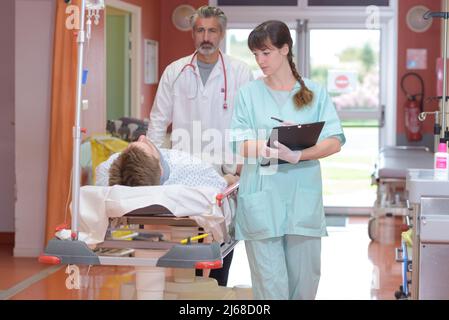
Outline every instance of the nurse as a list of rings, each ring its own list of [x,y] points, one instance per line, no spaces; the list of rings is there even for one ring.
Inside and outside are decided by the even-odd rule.
[[[319,85],[299,75],[293,62],[292,43],[289,29],[282,21],[266,21],[254,29],[249,36],[248,44],[265,76],[242,87],[238,94],[231,124],[231,135],[232,147],[244,157],[245,161],[241,177],[235,230],[237,239],[244,240],[251,271],[253,290],[255,299],[314,299],[317,291],[320,275],[321,237],[327,235],[323,205],[321,173],[319,159],[329,156],[340,151],[341,146],[345,143],[345,138],[337,112],[327,92]],[[274,148],[266,147],[267,139],[273,127],[280,124],[271,118],[287,119],[294,123],[308,123],[326,121],[316,145],[301,151],[293,151],[278,142]],[[259,165],[263,158],[277,158],[289,163],[263,167]]]

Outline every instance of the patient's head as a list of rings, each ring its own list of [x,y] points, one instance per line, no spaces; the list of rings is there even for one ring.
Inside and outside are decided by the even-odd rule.
[[[128,147],[124,150],[112,164],[109,170],[109,185],[112,186],[117,184],[127,186],[142,186],[161,185],[161,180],[162,170],[160,154],[158,150],[143,134],[136,142],[130,143]]]

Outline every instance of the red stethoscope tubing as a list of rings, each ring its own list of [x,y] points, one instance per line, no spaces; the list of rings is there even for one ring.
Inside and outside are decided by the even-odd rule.
[[[227,104],[227,75],[224,60],[221,52],[219,50],[219,56],[222,64],[224,79],[224,99],[223,108],[226,109],[227,109],[228,105]],[[195,65],[193,63],[194,59],[198,53],[196,50],[190,61],[191,62],[187,64],[182,68],[181,73],[187,68],[190,67],[195,71],[196,69]]]

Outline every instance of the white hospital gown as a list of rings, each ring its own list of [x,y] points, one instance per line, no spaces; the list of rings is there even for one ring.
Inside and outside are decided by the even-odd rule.
[[[170,168],[170,174],[169,178],[163,185],[184,185],[192,187],[212,187],[221,191],[225,189],[227,184],[224,178],[209,164],[185,152],[171,149],[162,149],[161,147],[160,152],[167,162]],[[114,160],[118,157],[120,153],[115,153],[107,160],[98,165],[96,169],[96,186],[109,186],[109,175],[108,171]]]

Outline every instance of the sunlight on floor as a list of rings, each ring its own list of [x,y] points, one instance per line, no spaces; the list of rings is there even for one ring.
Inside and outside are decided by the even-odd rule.
[[[338,227],[328,227],[328,232],[329,236],[322,238],[322,251],[321,278],[316,299],[321,300],[335,299],[344,300],[358,300],[371,299],[371,281],[373,274],[374,268],[368,257],[368,245],[370,241],[367,234],[367,228],[366,224],[350,224],[344,228]]]
[[[234,250],[233,258],[230,269],[228,281],[228,287],[232,287],[236,285],[252,285],[250,271],[245,248],[244,241],[239,241]]]
[[[321,270],[322,274],[317,295],[317,300],[326,300],[333,299],[344,300],[348,299],[353,300],[358,300],[371,299],[371,290],[372,286],[376,286],[376,280],[377,276],[376,269],[370,261],[368,255],[368,246],[370,241],[367,234],[367,224],[349,224],[345,227],[328,227],[328,232],[329,236],[322,239],[322,265]],[[244,242],[240,241],[235,248],[233,260],[231,266],[228,284],[229,288],[235,285],[251,285],[250,272],[245,249]]]

